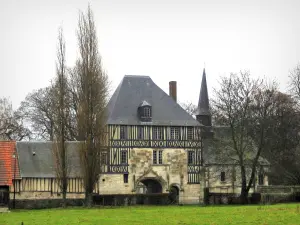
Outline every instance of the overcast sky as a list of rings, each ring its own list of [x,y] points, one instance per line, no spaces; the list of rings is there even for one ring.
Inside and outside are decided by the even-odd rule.
[[[300,0],[293,0],[270,1],[264,0],[193,0],[108,0],[86,1],[82,0],[20,1],[13,0],[7,1],[1,0],[0,15],[1,38],[0,45],[0,97],[10,97],[15,109],[30,91],[49,85],[49,81],[55,76],[55,67],[57,36],[59,26],[63,25],[67,48],[67,58],[68,66],[73,66],[77,53],[76,29],[79,10],[85,10],[90,2],[95,17],[100,51],[103,58],[103,63],[112,83],[112,91],[116,88],[124,75],[149,75],[155,83],[168,93],[168,82],[175,79],[178,83],[178,98],[180,102],[190,101],[197,103],[204,64],[206,69],[210,96],[213,89],[217,84],[218,77],[242,70],[249,70],[254,77],[265,77],[279,81],[283,91],[287,86],[289,71],[295,67],[300,61]]]

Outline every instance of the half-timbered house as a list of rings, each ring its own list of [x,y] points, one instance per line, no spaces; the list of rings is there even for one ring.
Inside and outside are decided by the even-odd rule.
[[[169,83],[169,94],[165,93],[149,76],[125,76],[117,87],[108,104],[107,134],[107,141],[105,150],[101,151],[101,174],[94,191],[96,194],[107,195],[154,193],[173,193],[179,202],[185,204],[199,203],[203,202],[203,187],[208,187],[215,192],[239,192],[240,181],[236,175],[239,173],[236,165],[231,162],[219,162],[213,157],[214,151],[211,142],[214,133],[222,133],[223,128],[212,126],[205,70],[204,69],[196,118],[187,113],[177,102],[177,89],[175,80]],[[16,149],[20,178],[15,184],[16,189],[10,188],[12,199],[12,192],[17,199],[51,198],[58,198],[60,194],[59,182],[55,173],[55,161],[52,154],[52,142],[17,142]],[[84,198],[84,191],[78,153],[78,142],[67,142],[69,173],[67,198]],[[260,173],[257,178],[258,182],[254,185],[268,185],[266,174]],[[266,161],[260,165],[267,165]]]

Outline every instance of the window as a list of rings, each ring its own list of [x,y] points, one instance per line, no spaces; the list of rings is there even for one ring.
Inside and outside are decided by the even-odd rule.
[[[162,164],[162,151],[159,151],[159,159],[158,157],[159,160],[158,164]]]
[[[225,171],[221,172],[221,181],[224,182],[225,180],[225,172],[223,172]]]
[[[264,175],[263,174],[259,174],[258,179],[259,185],[264,185]]]
[[[144,107],[143,112],[143,116],[146,118],[150,118],[151,116],[151,108],[149,107]]]
[[[161,127],[153,127],[152,134],[153,135],[152,139],[157,140],[162,140],[163,138],[163,128]]]
[[[187,139],[190,140],[194,139],[194,132],[193,127],[187,127]]]
[[[195,155],[194,151],[188,151],[188,164],[194,164],[195,160]]]
[[[157,162],[157,152],[155,149],[153,152],[153,164],[156,164]]]
[[[153,164],[162,164],[162,150],[154,150],[153,153]]]
[[[141,121],[146,122],[151,122],[152,118],[152,108],[150,104],[145,100],[141,102],[138,108],[138,115]]]
[[[123,174],[123,177],[124,183],[128,183],[128,174]]]
[[[137,129],[137,139],[143,139],[144,137],[144,129],[143,128],[145,127],[138,126]]]
[[[126,150],[122,150],[121,153],[121,164],[127,164],[127,151]]]
[[[170,136],[172,140],[179,140],[180,138],[180,128],[178,127],[171,127],[170,132]]]
[[[101,152],[101,163],[102,165],[106,165],[108,160],[107,154],[108,156],[107,152]]]
[[[120,126],[120,139],[127,139],[127,127],[125,126]]]
[[[236,170],[234,166],[232,169],[232,177],[233,181],[236,181]]]

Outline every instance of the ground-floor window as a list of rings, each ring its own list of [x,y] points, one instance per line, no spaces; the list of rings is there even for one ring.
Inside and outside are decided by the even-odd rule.
[[[128,174],[123,174],[123,177],[124,183],[128,183]]]
[[[154,150],[153,153],[153,164],[162,164],[162,150]]]
[[[259,185],[264,185],[264,175],[263,174],[259,174],[258,179]]]
[[[221,173],[221,181],[224,182],[225,180],[225,172],[223,170]]]

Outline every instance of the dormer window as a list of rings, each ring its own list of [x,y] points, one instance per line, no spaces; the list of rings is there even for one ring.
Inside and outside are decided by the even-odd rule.
[[[146,118],[150,118],[151,116],[151,108],[149,107],[144,107],[143,112],[144,110],[144,117]]]
[[[152,118],[152,107],[148,102],[144,100],[139,106],[138,109],[138,115],[140,120],[144,122],[151,122]]]

